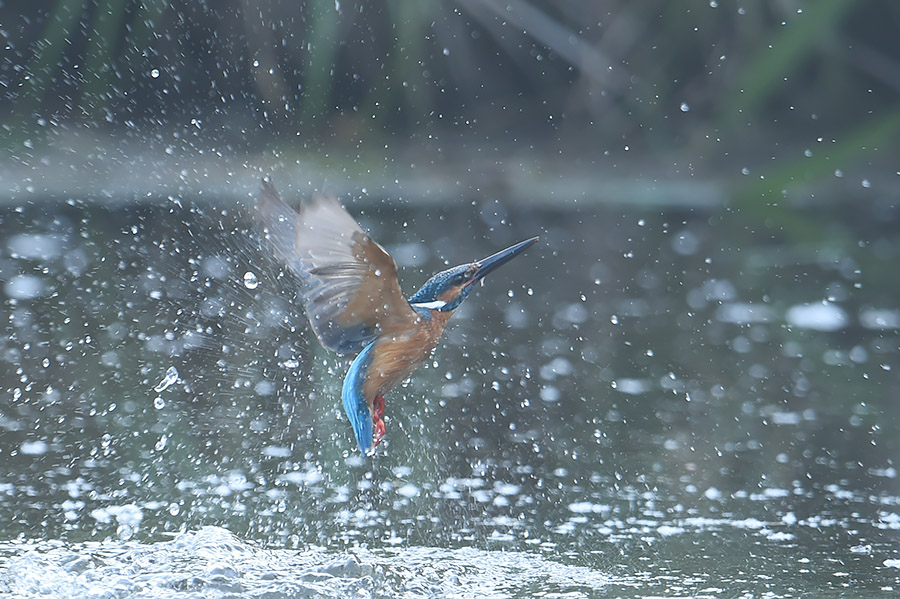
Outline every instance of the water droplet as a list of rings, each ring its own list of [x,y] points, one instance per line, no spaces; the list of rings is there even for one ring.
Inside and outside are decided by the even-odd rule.
[[[19,299],[24,300],[33,299],[43,294],[45,290],[45,285],[41,278],[31,275],[21,274],[11,277],[4,285],[4,290],[7,296],[13,299]]]
[[[161,435],[161,436],[155,445],[154,449],[157,451],[161,451],[164,450],[167,444],[167,436],[165,435]]]
[[[540,389],[539,394],[541,399],[545,402],[550,403],[554,403],[560,400],[561,394],[560,390],[554,386],[545,386]]]
[[[179,374],[177,370],[174,366],[170,366],[167,370],[163,379],[154,387],[154,391],[160,393],[178,381]]]
[[[683,112],[689,112],[690,108],[688,104],[686,102],[682,102],[680,106],[680,110]]]
[[[161,396],[157,396],[154,400],[154,407],[159,410],[164,408],[166,404],[165,405],[165,401]]]
[[[37,440],[35,441],[25,441],[20,445],[19,450],[23,455],[45,455],[49,449],[49,445],[43,440]]]
[[[150,72],[150,76],[155,79],[159,77],[160,73],[159,69],[153,68]]]
[[[243,283],[246,288],[251,290],[256,289],[259,285],[259,280],[256,274],[251,271],[247,271],[243,276]]]
[[[867,189],[871,187],[871,182],[867,179],[863,179],[861,183],[862,187],[867,188]]]

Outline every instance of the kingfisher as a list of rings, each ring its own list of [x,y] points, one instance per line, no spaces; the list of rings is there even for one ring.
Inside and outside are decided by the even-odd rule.
[[[395,262],[386,250],[372,239],[333,196],[317,195],[295,210],[282,200],[268,179],[264,179],[255,212],[264,240],[280,261],[297,274],[300,284],[297,297],[303,305],[312,328],[323,346],[342,355],[357,353],[347,372],[342,389],[342,402],[359,448],[364,455],[372,455],[385,433],[385,394],[412,374],[434,351],[452,314],[485,276],[523,252],[539,240],[538,236],[528,239],[483,259],[444,270],[429,278],[420,289],[407,299],[402,292]]]

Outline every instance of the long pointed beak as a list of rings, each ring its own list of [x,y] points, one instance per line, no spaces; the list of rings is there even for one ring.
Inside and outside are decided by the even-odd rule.
[[[533,237],[533,238],[523,241],[483,259],[476,262],[478,269],[469,283],[472,284],[483,278],[498,267],[504,264],[523,252],[529,247],[538,241],[540,237]]]

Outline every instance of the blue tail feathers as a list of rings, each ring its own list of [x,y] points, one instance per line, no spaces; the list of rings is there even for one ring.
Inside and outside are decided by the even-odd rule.
[[[342,400],[345,412],[352,426],[356,440],[361,451],[367,455],[372,448],[373,441],[372,418],[364,397],[362,388],[369,367],[372,361],[372,352],[374,341],[363,349],[353,361],[344,380],[342,391]]]

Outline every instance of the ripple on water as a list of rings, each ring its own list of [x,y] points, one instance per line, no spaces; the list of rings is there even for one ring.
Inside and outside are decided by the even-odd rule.
[[[289,597],[513,597],[526,591],[574,592],[568,596],[578,597],[609,584],[607,576],[588,568],[560,564],[531,554],[473,549],[399,548],[374,551],[360,549],[339,553],[315,547],[301,551],[261,549],[241,540],[222,528],[209,527],[176,536],[172,541],[152,544],[109,541],[68,545],[55,542],[27,545],[0,545],[0,593],[21,597],[64,597],[68,599],[103,597],[196,597],[211,598],[240,596],[262,598]]]

